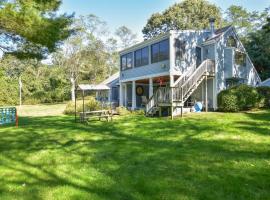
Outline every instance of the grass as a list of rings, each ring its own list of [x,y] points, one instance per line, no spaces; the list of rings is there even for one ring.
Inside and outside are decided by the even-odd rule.
[[[65,109],[66,105],[67,104],[60,103],[58,104],[51,104],[33,105],[22,105],[21,107],[19,106],[17,107],[19,116],[33,116],[31,117],[38,116],[38,117],[45,116],[53,116],[62,115]]]
[[[47,199],[89,199],[93,200],[108,199],[112,200],[153,199],[235,199],[239,200],[256,199],[270,199],[270,111],[259,111],[261,112],[232,114],[224,113],[195,114],[184,118],[172,121],[166,118],[146,118],[142,116],[135,115],[120,117],[112,122],[93,122],[89,125],[74,124],[72,117],[65,116],[45,117],[22,117],[19,128],[11,127],[0,127],[0,200],[11,199]]]

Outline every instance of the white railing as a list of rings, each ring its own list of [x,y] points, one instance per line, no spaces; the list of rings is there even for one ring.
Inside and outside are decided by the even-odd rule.
[[[146,113],[148,113],[152,108],[161,103],[171,103],[171,101],[179,101],[183,103],[184,97],[185,99],[188,93],[198,82],[202,77],[204,75],[208,75],[215,72],[215,65],[213,60],[208,59],[204,61],[203,61],[195,71],[187,78],[186,74],[182,76],[178,79],[177,79],[172,88],[170,87],[161,87],[151,96],[146,105]]]
[[[214,61],[208,59],[208,60],[203,61],[201,64],[187,80],[181,85],[180,84],[176,85],[176,86],[173,91],[173,96],[174,100],[183,101],[184,98],[191,89],[191,88],[195,86],[201,77],[206,73],[214,73],[215,69]]]

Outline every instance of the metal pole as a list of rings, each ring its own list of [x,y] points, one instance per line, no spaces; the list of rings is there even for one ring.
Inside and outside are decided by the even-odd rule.
[[[21,108],[22,102],[22,85],[21,76],[19,76],[19,102]]]
[[[82,90],[83,98],[83,123],[85,120],[85,109],[84,96],[84,90]]]
[[[76,119],[77,113],[77,102],[76,97],[77,99],[76,94],[77,91],[75,87],[75,124],[77,121],[77,117]]]

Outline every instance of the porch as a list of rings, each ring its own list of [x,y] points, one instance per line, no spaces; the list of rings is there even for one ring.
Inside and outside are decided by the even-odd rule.
[[[132,110],[140,109],[144,109],[151,96],[160,88],[166,88],[170,86],[170,76],[161,76],[157,77],[152,77],[147,79],[135,80],[132,81],[120,82],[119,91],[119,100],[120,106],[124,106]]]

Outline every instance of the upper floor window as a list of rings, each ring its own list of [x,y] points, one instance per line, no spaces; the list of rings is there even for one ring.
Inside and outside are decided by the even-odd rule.
[[[235,63],[238,65],[242,66],[246,66],[246,54],[242,52],[238,51],[235,51]]]
[[[121,58],[121,70],[129,69],[132,68],[133,64],[133,53],[127,53],[129,54],[122,55]]]
[[[151,62],[154,63],[166,60],[170,59],[169,58],[169,40],[167,39],[165,40],[164,40],[160,42],[156,43],[152,45],[151,46]]]
[[[233,36],[229,36],[227,40],[226,46],[229,47],[237,47],[237,43],[235,38]]]
[[[147,47],[140,49],[136,51],[135,52],[135,67],[137,67],[147,65],[149,64],[149,48]]]

